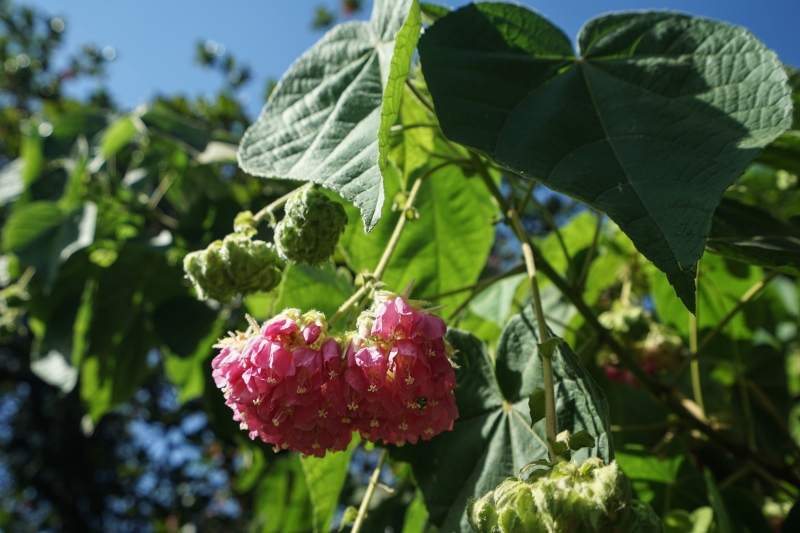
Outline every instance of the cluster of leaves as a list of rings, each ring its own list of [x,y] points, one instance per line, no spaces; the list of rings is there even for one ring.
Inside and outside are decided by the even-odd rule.
[[[370,20],[336,26],[286,72],[259,119],[240,139],[248,120],[230,93],[212,102],[166,99],[124,115],[92,108],[42,110],[17,129],[19,157],[0,169],[4,224],[2,241],[12,283],[27,271],[29,300],[22,305],[31,331],[30,365],[34,373],[73,395],[96,424],[162,368],[183,402],[202,397],[213,429],[245,465],[233,483],[237,491],[253,494],[250,525],[263,532],[325,532],[352,519],[343,509],[359,501],[363,481],[351,471],[363,448],[311,459],[241,443],[210,377],[211,344],[228,329],[242,329],[244,310],[263,321],[288,306],[332,315],[370,279],[389,245],[394,246],[380,280],[395,289],[416,278],[414,296],[447,306],[448,340],[459,353],[456,399],[460,414],[453,430],[421,444],[388,449],[395,492],[379,490],[364,530],[468,532],[467,499],[482,496],[526,465],[549,455],[544,422],[529,406],[544,383],[539,332],[516,237],[501,225],[510,206],[519,212],[534,241],[545,317],[552,334],[565,339],[553,352],[558,430],[594,436],[595,446],[574,452],[572,459],[615,459],[631,481],[635,498],[651,504],[669,532],[765,533],[782,523],[786,533],[796,527],[798,490],[800,366],[797,211],[800,125],[790,109],[798,99],[798,78],[745,29],[669,13],[614,14],[591,20],[579,36],[580,59],[561,30],[528,9],[508,4],[478,4],[454,11],[409,0],[377,0]],[[197,302],[181,272],[182,257],[231,232],[234,216],[289,191],[283,179],[313,182],[346,199],[348,223],[332,260],[317,266],[287,264],[278,289],[220,305]],[[596,316],[630,308],[658,333],[646,345],[629,321],[598,320]],[[534,186],[531,177],[590,206],[586,209]],[[631,380],[609,379],[608,364],[631,372]],[[695,340],[699,365],[685,373]],[[163,365],[147,366],[148,353],[162,354]],[[340,323],[352,322],[358,311],[356,304]],[[697,311],[696,332],[688,310]]]

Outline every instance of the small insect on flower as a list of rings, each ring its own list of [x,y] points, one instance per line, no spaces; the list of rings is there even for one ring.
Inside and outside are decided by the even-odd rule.
[[[423,396],[417,398],[416,403],[420,410],[420,414],[422,414],[427,405],[428,401],[427,397]]]

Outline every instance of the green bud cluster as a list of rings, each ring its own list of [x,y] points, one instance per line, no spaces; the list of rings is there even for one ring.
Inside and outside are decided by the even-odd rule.
[[[199,298],[204,300],[211,298],[224,303],[229,302],[239,293],[244,295],[260,291],[266,292],[273,289],[280,283],[283,265],[281,260],[271,243],[252,239],[254,229],[244,233],[235,233],[227,235],[224,240],[213,241],[206,249],[188,254],[184,260],[184,270],[195,287]]]
[[[631,499],[631,489],[628,481],[615,462],[605,466],[600,458],[590,458],[581,464],[574,462],[561,462],[546,468],[535,469],[525,482],[515,478],[509,478],[478,500],[471,500],[468,505],[468,520],[475,533],[659,533],[663,530],[660,521],[647,503]]]
[[[347,222],[347,215],[341,204],[331,200],[322,192],[312,187],[303,187],[286,202],[285,216],[276,226],[274,239],[278,252],[283,259],[291,263],[306,263],[312,266],[318,266],[333,255],[338,240]]]

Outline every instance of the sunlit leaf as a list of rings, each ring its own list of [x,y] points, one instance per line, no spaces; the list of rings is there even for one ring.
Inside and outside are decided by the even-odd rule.
[[[395,38],[409,14],[413,0],[376,0],[370,21],[350,22],[336,26],[289,68],[274,91],[257,122],[247,130],[240,145],[239,162],[244,171],[257,176],[312,181],[337,192],[360,208],[365,229],[370,230],[379,220],[384,199],[384,188],[379,165],[378,132],[380,126],[384,93],[390,73],[394,70],[394,82],[405,77],[401,64],[407,64],[411,50],[405,47],[393,70],[392,61]],[[401,36],[405,45],[412,43],[414,23],[414,18]],[[388,103],[399,107],[399,98],[393,97]],[[414,3],[414,17],[419,18],[418,6]],[[387,118],[397,111],[386,110]]]

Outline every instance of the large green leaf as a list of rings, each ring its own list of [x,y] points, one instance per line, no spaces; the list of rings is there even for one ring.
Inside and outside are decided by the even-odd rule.
[[[313,529],[315,533],[329,533],[331,524],[341,492],[347,478],[351,457],[360,440],[357,436],[351,442],[346,451],[333,453],[329,452],[322,459],[312,456],[301,458],[301,462],[314,511],[313,516]]]
[[[705,247],[710,251],[737,260],[777,270],[791,274],[800,274],[800,230],[775,218],[769,213],[756,207],[746,205],[724,198],[714,214],[712,229]]]
[[[413,29],[418,28],[419,6],[411,0],[376,0],[371,19],[367,22],[350,22],[336,26],[292,65],[273,92],[258,121],[247,130],[240,145],[239,162],[244,171],[257,176],[312,181],[338,192],[361,209],[364,226],[369,231],[379,220],[384,199],[384,187],[378,163],[379,157],[378,136],[382,113],[387,117],[386,128],[393,126],[388,121],[400,105],[397,84],[406,77],[414,40]],[[401,53],[393,57],[396,36],[402,27]],[[396,107],[382,110],[385,87],[388,91],[387,105]],[[403,26],[413,4],[411,24]],[[391,72],[391,83],[387,84]]]
[[[401,291],[412,279],[416,280],[413,296],[423,298],[471,285],[477,281],[494,240],[494,229],[490,222],[497,210],[483,183],[476,179],[466,179],[461,169],[453,164],[433,172],[422,184],[415,205],[420,218],[407,223],[382,279],[390,290]],[[356,271],[375,269],[403,210],[392,211],[388,205],[384,210],[384,222],[367,235],[353,220],[357,215],[353,209],[348,210],[350,221],[340,241]],[[436,300],[436,304],[456,306],[469,295],[465,292]],[[386,179],[387,191],[392,197],[399,192],[399,179]],[[439,143],[436,150],[443,154],[443,143]]]
[[[61,223],[65,217],[63,212],[55,203],[42,201],[22,205],[15,209],[6,221],[3,231],[3,248],[8,251],[15,251],[22,248],[32,242],[41,234],[47,230]]]
[[[455,392],[459,415],[452,430],[417,445],[391,449],[393,457],[411,463],[417,483],[424,495],[431,523],[440,527],[442,532],[471,532],[465,513],[467,499],[481,496],[508,477],[517,475],[520,469],[528,463],[548,456],[543,419],[531,428],[527,396],[536,388],[543,387],[542,367],[537,346],[539,342],[533,308],[527,307],[522,314],[512,318],[502,335],[494,365],[484,344],[468,333],[450,329],[446,338],[458,352],[460,366],[456,371],[457,387]],[[584,429],[597,439],[597,447],[578,451],[573,458],[579,462],[591,455],[611,461],[612,455],[607,407],[602,393],[586,374],[577,357],[566,345],[562,345],[553,356],[558,428],[575,432]]]
[[[523,7],[498,3],[469,5],[440,19],[421,38],[419,47],[423,69],[445,136],[493,158],[498,164],[579,199],[608,214],[629,235],[640,251],[666,273],[687,308],[694,310],[694,277],[715,208],[723,193],[762,148],[791,126],[792,105],[786,75],[777,56],[745,29],[705,19],[665,12],[641,12],[606,15],[587,22],[577,39],[582,57],[575,58],[569,39],[546,19]]]

